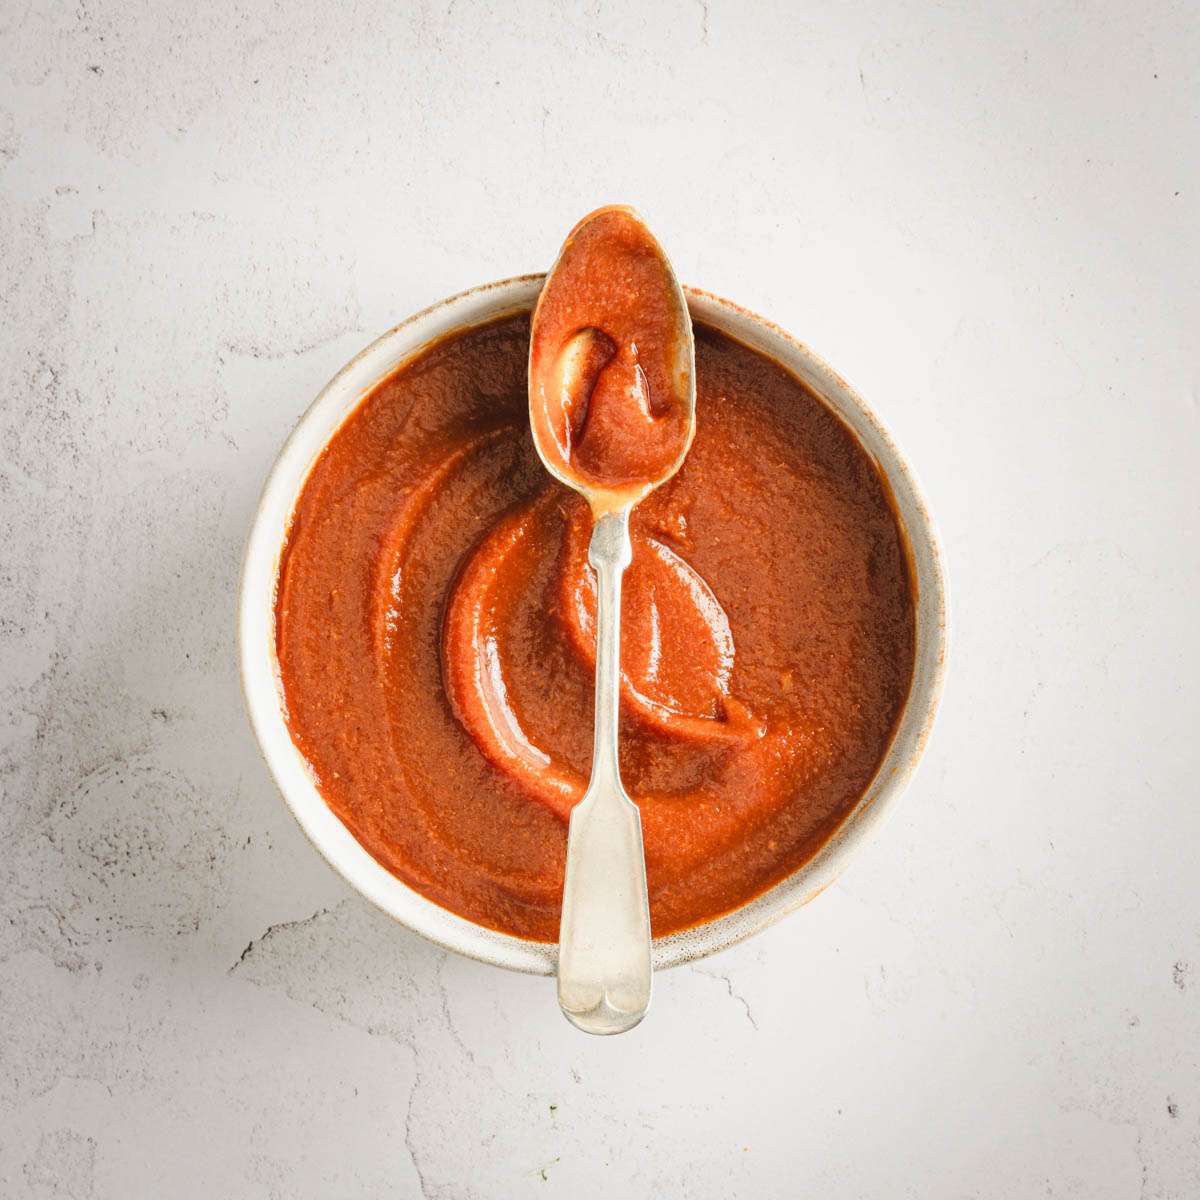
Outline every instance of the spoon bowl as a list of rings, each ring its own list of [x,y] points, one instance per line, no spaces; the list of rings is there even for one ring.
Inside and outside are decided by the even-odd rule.
[[[529,361],[530,419],[535,448],[547,470],[562,483],[583,494],[597,515],[633,506],[679,471],[695,434],[695,348],[686,296],[660,244],[631,207],[614,205],[601,208],[581,220],[568,235],[534,308]]]

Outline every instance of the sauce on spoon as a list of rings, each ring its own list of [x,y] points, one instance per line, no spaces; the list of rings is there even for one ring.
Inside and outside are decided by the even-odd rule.
[[[612,206],[598,210],[582,220],[568,236],[535,312],[530,347],[530,415],[535,441],[548,468],[567,485],[591,493],[594,507],[614,508],[634,503],[679,468],[694,435],[694,352],[686,302],[660,245],[631,208]]]

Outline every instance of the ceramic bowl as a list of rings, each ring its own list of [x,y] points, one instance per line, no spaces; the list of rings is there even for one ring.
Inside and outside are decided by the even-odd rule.
[[[523,972],[553,974],[558,947],[492,931],[442,908],[401,882],[368,854],[323,801],[287,729],[275,651],[274,603],[278,566],[293,507],[310,468],[327,441],[368,391],[393,369],[444,335],[512,313],[532,310],[545,276],[530,275],[481,286],[440,302],[409,318],[367,347],[332,379],[300,420],[270,472],[249,534],[241,582],[238,637],[242,681],[248,714],[266,762],[287,804],[313,844],[356,890],[402,924],[446,948],[481,961]],[[929,511],[908,464],[876,415],[841,377],[806,347],[770,322],[703,290],[686,289],[691,315],[774,359],[808,385],[852,430],[887,478],[910,544],[917,594],[915,671],[910,693],[892,744],[864,796],[821,851],[806,865],[750,903],[722,917],[653,942],[655,967],[662,968],[704,957],[761,930],[806,903],[830,884],[903,793],[931,731],[943,683],[946,638],[946,593],[940,551]]]

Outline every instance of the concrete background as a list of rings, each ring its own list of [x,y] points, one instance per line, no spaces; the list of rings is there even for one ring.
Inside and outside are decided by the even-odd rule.
[[[840,1200],[1183,1197],[1200,1195],[1200,811],[1197,782],[1200,537],[1199,11],[1190,2],[528,4],[0,3],[0,897],[0,1195],[6,1197],[766,1197]],[[651,1018],[631,1036],[600,1043],[573,1032],[556,1012],[551,984],[448,957],[375,913],[323,865],[277,799],[242,716],[232,637],[239,552],[262,479],[289,428],[327,377],[368,340],[418,307],[471,284],[546,266],[569,225],[599,202],[639,203],[685,278],[770,315],[824,354],[875,403],[923,477],[946,540],[956,620],[950,679],[939,727],[908,800],[840,884],[783,925],[716,959],[660,977]]]

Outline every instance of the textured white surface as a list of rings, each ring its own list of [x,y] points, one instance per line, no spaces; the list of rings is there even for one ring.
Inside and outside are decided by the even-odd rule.
[[[0,783],[0,1195],[7,1197],[525,1197],[598,1194],[839,1200],[1195,1197],[1200,1177],[1200,809],[1197,792],[1200,438],[1197,15],[1190,3],[511,5],[32,4],[0,0]],[[263,475],[290,426],[328,376],[371,337],[417,307],[476,282],[543,267],[576,217],[609,199],[640,204],[685,278],[771,315],[842,369],[891,425],[924,480],[947,542],[956,627],[947,697],[925,764],[898,815],[837,886],[778,928],[705,964],[661,975],[649,1021],[619,1040],[587,1040],[555,1012],[552,984],[446,957],[366,907],[322,864],[274,794],[242,716],[233,654],[233,597],[241,544]]]

